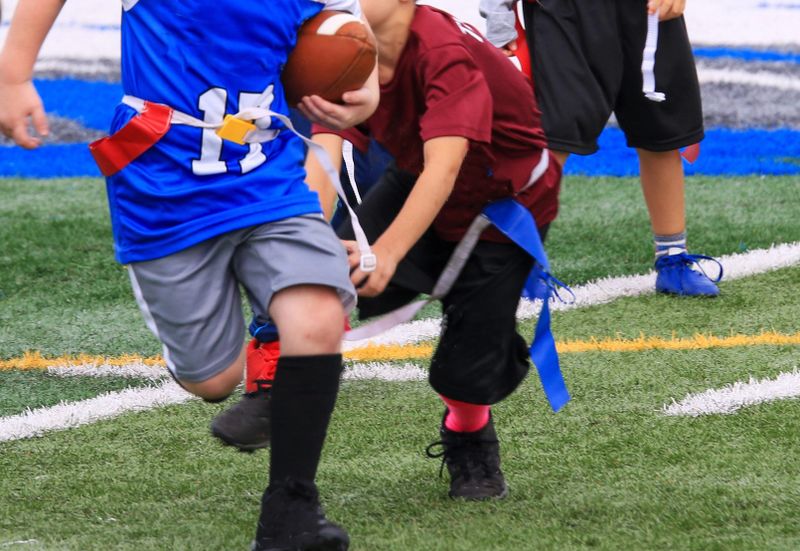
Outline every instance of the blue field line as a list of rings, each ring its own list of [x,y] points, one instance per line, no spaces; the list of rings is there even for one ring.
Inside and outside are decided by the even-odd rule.
[[[767,50],[763,50],[744,48],[720,47],[695,47],[693,51],[695,58],[731,58],[743,61],[779,62],[792,63],[796,64],[800,63],[800,54],[796,53]]]
[[[0,177],[8,177],[12,176],[36,178],[102,176],[93,160],[86,144],[78,143],[76,144],[46,145],[34,150],[26,150],[16,147],[0,147]]]
[[[701,146],[701,156],[694,165],[686,164],[686,174],[693,175],[731,176],[738,175],[785,175],[800,174],[800,130],[753,130],[741,131],[725,129],[709,129]],[[86,144],[46,145],[37,150],[29,151],[14,147],[0,147],[0,177],[14,176],[42,178],[58,177],[99,176],[99,172],[90,155]],[[593,176],[637,176],[638,164],[635,151],[626,146],[624,137],[618,128],[607,128],[598,140],[601,148],[597,154],[590,156],[573,155],[568,162],[565,173]]]
[[[88,81],[76,79],[36,79],[34,83],[40,95],[48,113],[75,120],[89,128],[108,131],[115,106],[120,102],[123,94],[122,87],[119,82]]]
[[[685,163],[687,175],[747,175],[751,174],[774,175],[800,174],[800,131],[787,129],[779,130],[736,130],[718,128],[706,130],[706,138],[701,144],[701,155],[693,165]],[[627,147],[623,133],[618,128],[606,128],[599,140],[600,151],[592,156],[571,156],[564,173],[597,176],[634,176],[638,174],[638,163],[635,151]]]

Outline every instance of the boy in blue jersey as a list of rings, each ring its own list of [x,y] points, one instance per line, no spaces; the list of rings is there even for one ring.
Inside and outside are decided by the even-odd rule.
[[[270,320],[262,317],[254,317],[249,327],[252,338],[247,347],[245,378],[245,390],[240,400],[214,418],[211,424],[211,433],[223,443],[246,452],[251,452],[268,446],[270,439],[269,405],[272,385],[280,353],[280,343],[277,328]],[[341,148],[345,167],[339,174],[350,205],[357,205],[378,180],[391,160],[391,156],[373,139],[363,152],[352,146]],[[330,220],[335,230],[349,220],[346,215],[347,210],[340,201]],[[302,123],[310,133],[310,126],[304,118],[295,116],[296,128]]]
[[[318,198],[305,183],[303,143],[283,126],[288,112],[279,73],[294,43],[299,25],[325,8],[361,15],[357,0],[276,0],[266,10],[261,3],[226,0],[122,0],[122,82],[125,96],[114,114],[110,136],[93,144],[93,153],[105,176],[117,259],[127,266],[136,299],[148,326],[163,344],[163,355],[172,375],[187,390],[211,402],[225,399],[241,381],[244,355],[240,286],[244,288],[254,313],[273,319],[281,333],[282,355],[271,398],[272,442],[269,485],[264,494],[254,549],[347,549],[349,537],[342,528],[324,519],[314,481],[342,370],[341,352],[342,320],[355,301],[345,251],[323,217]],[[39,146],[41,139],[28,131],[29,122],[41,137],[48,133],[47,118],[31,80],[37,53],[63,5],[63,0],[20,0],[0,58],[0,130],[25,149]],[[325,110],[315,121],[343,129],[368,118],[377,105],[377,77],[373,75],[363,89],[346,93],[341,106],[313,98]],[[232,113],[248,130],[230,141],[223,118]]]

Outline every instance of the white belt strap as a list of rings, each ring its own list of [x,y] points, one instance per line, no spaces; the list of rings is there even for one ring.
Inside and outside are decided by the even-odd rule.
[[[356,204],[361,204],[362,200],[356,179],[355,173],[354,148],[352,142],[344,139],[342,146],[342,155],[353,193],[356,200]]]
[[[643,92],[646,98],[652,101],[659,102],[665,101],[666,97],[664,93],[656,91],[654,70],[656,50],[657,51],[659,18],[658,12],[648,15],[647,32],[643,54],[642,68],[643,82]]]
[[[278,131],[269,128],[269,118],[274,117],[283,123],[287,128],[301,139],[316,156],[320,164],[347,208],[350,215],[350,220],[361,256],[360,269],[364,272],[374,271],[376,264],[376,257],[371,251],[369,243],[357,216],[347,201],[338,173],[334,168],[329,156],[323,147],[304,136],[295,129],[289,117],[272,111],[264,106],[272,104],[272,84],[259,97],[256,107],[246,108],[233,115],[234,118],[254,122],[258,128],[248,133],[244,139],[245,143],[260,143],[274,139]],[[206,129],[219,129],[223,125],[222,121],[215,123],[206,122],[192,116],[173,109],[172,124],[177,124]],[[141,114],[144,110],[146,101],[126,94],[121,101]]]

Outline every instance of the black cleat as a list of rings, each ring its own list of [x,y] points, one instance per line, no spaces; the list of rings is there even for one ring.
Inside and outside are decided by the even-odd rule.
[[[270,406],[270,387],[262,387],[256,392],[244,394],[240,401],[216,416],[211,422],[211,434],[225,444],[232,446],[243,452],[250,452],[269,446],[271,433]]]
[[[317,490],[314,485],[287,478],[283,483],[273,485],[264,493],[256,537],[250,551],[346,551],[349,546],[349,538],[347,532],[340,526],[327,520],[320,504]]]
[[[451,480],[449,495],[452,499],[459,498],[471,500],[503,499],[509,492],[500,468],[499,444],[491,416],[486,426],[478,431],[466,433],[450,431],[445,426],[443,420],[440,432],[441,440],[429,445],[426,451],[427,457],[435,458],[442,457],[442,468],[439,475],[446,464]],[[437,452],[431,450],[437,446],[441,446],[441,451]]]

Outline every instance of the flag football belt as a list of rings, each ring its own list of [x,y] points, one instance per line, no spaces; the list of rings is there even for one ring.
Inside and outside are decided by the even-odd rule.
[[[513,197],[491,203],[473,220],[466,233],[455,248],[437,281],[428,299],[414,302],[397,309],[374,321],[351,330],[344,335],[347,341],[371,338],[398,324],[411,320],[422,307],[447,295],[460,274],[484,230],[492,224],[534,259],[534,266],[523,288],[523,296],[543,301],[529,354],[538,372],[546,396],[553,410],[559,411],[570,399],[560,368],[555,343],[550,326],[550,316],[548,303],[552,293],[563,284],[549,274],[549,264],[533,215]],[[547,171],[550,154],[545,149],[539,162],[533,170],[529,180],[517,195],[532,185]]]
[[[214,130],[220,138],[242,145],[262,143],[275,139],[279,131],[269,128],[272,117],[277,119],[302,140],[316,156],[320,164],[347,208],[361,256],[360,269],[365,272],[373,272],[376,266],[376,257],[371,251],[367,238],[355,213],[348,203],[337,172],[324,148],[310,140],[295,129],[289,117],[268,109],[273,99],[273,87],[271,84],[257,99],[256,106],[243,109],[233,115],[227,114],[220,123],[207,122],[176,110],[166,105],[150,102],[128,95],[122,97],[122,103],[136,110],[138,114],[113,135],[102,138],[90,144],[89,148],[103,175],[107,177],[117,173],[153,146],[165,135],[172,125],[185,125],[197,128]]]

